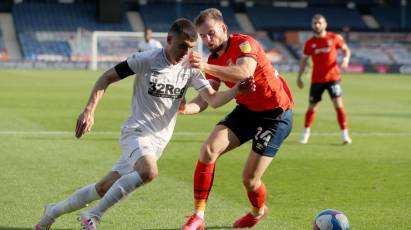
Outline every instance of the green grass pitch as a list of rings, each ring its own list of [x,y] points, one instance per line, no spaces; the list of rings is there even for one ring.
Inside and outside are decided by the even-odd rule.
[[[312,128],[313,134],[309,144],[301,145],[296,142],[302,129],[307,100],[308,87],[298,90],[295,83],[296,74],[284,74],[291,88],[295,101],[293,132],[285,142],[263,178],[268,190],[267,197],[270,214],[254,229],[292,230],[306,230],[311,228],[314,216],[321,210],[328,208],[339,209],[347,215],[353,230],[400,229],[411,229],[411,76],[401,75],[343,74],[344,97],[353,144],[348,146],[341,145],[336,116],[327,94],[323,94],[323,101]],[[0,230],[29,230],[38,220],[46,203],[59,201],[84,185],[94,182],[109,171],[120,155],[118,140],[120,126],[129,114],[132,79],[126,79],[110,87],[97,109],[93,130],[80,140],[74,138],[75,121],[87,101],[92,86],[100,73],[83,71],[68,71],[0,70]],[[231,103],[217,110],[209,109],[198,116],[179,116],[174,136],[159,162],[159,177],[150,184],[139,189],[125,201],[108,211],[99,229],[179,229],[193,209],[192,190],[192,178],[200,147],[215,124],[231,110],[235,104]],[[242,169],[250,148],[250,143],[245,145],[223,156],[217,163],[215,182],[207,208],[206,219],[208,229],[229,229],[234,220],[250,209],[241,180]],[[76,220],[77,212],[60,217],[53,226],[57,229],[80,229]],[[196,94],[191,89],[189,97]]]

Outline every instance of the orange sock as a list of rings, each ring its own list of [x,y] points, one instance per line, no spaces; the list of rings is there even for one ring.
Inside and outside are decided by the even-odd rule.
[[[214,163],[206,164],[199,161],[198,160],[194,175],[194,199],[195,211],[199,216],[203,217],[205,209],[209,194],[213,184],[215,165]]]
[[[249,192],[247,192],[247,193],[249,200],[253,207],[253,211],[252,212],[254,216],[257,216],[263,214],[264,210],[264,206],[266,199],[266,188],[264,183],[261,183],[260,187],[255,191]]]
[[[336,108],[337,115],[337,119],[341,130],[347,129],[348,126],[347,121],[347,115],[344,108],[342,107],[338,108]]]
[[[316,114],[314,110],[307,110],[305,116],[305,128],[307,128],[311,127],[312,124],[314,120],[315,116],[315,114]]]

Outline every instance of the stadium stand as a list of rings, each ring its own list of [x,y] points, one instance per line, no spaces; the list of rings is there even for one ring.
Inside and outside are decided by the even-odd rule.
[[[343,28],[348,29],[344,35],[357,34],[348,42],[353,51],[352,63],[367,65],[381,64],[394,65],[411,65],[411,37],[407,36],[407,32],[411,31],[411,3],[406,8],[405,28],[402,27],[400,1],[377,0],[309,0],[295,1],[249,0],[245,1],[191,0],[122,0],[125,4],[127,10],[132,11],[138,15],[141,28],[143,24],[151,27],[154,32],[167,32],[170,25],[177,17],[185,17],[193,20],[201,10],[212,7],[220,9],[223,13],[230,32],[243,32],[236,16],[243,15],[253,24],[257,32],[252,34],[263,46],[272,62],[279,65],[297,66],[301,53],[302,45],[307,38],[312,35],[310,22],[313,15],[317,13],[323,14],[328,20],[329,30],[339,33]],[[25,0],[11,5],[3,4],[0,0],[0,9],[13,16],[15,28],[20,47],[26,61],[32,62],[41,61],[52,61],[81,62],[86,63],[91,60],[91,35],[93,31],[133,31],[125,14],[122,23],[114,24],[98,23],[97,14],[96,0],[73,0],[63,4],[56,0]],[[103,61],[110,58],[117,57],[119,53],[128,54],[134,52],[139,41],[132,38],[118,37],[99,38],[98,47],[98,58]],[[9,56],[13,51],[8,44],[5,29],[4,34],[0,34],[0,60],[7,60],[6,46],[9,46]],[[290,32],[298,34],[298,39],[290,43],[286,34]],[[370,26],[369,17],[373,18],[380,28]],[[208,49],[203,47],[204,56],[208,54]],[[385,33],[399,30],[400,33]]]
[[[251,35],[263,46],[263,47],[272,63],[296,63],[297,61],[293,55],[280,43],[278,42],[274,42],[268,37],[266,33],[262,32],[257,33]]]
[[[351,42],[349,45],[352,50],[355,50],[352,55],[352,62],[364,64],[381,64],[379,63],[391,64],[395,61],[391,58],[390,53],[386,52],[383,47],[385,45],[378,43],[371,43]]]
[[[358,5],[370,5],[375,4],[375,1],[373,0],[353,0],[349,1],[345,0],[309,0],[309,5],[312,6],[316,6],[320,5],[325,6],[337,6],[335,5],[345,6],[350,3],[354,3]]]
[[[268,5],[259,5],[258,4],[246,8],[248,14],[257,30],[273,30],[277,29],[290,30],[310,29],[310,22],[313,15],[319,13],[323,14],[328,20],[330,29],[340,29],[345,26],[350,25],[351,28],[358,30],[367,29],[367,27],[363,21],[359,12],[355,9],[350,9],[343,7],[308,7],[302,8],[280,7],[275,7]]]
[[[411,64],[411,48],[409,45],[398,42],[391,41],[383,42],[363,42],[349,42],[348,46],[353,50],[352,55],[351,62],[361,64]],[[299,57],[301,57],[303,48],[301,44],[295,44],[290,47],[297,53]]]
[[[5,47],[2,31],[0,29],[0,61],[7,61],[8,59],[8,55]]]
[[[173,21],[179,17],[185,17],[189,19],[193,20],[201,10],[208,8],[217,8],[222,11],[225,20],[228,26],[230,31],[242,31],[235,17],[234,10],[228,5],[223,7],[221,4],[210,2],[212,3],[191,3],[179,4],[174,1],[168,1],[166,2],[149,2],[145,4],[140,4],[140,12],[146,24],[153,28],[154,31],[163,32],[167,32],[169,27]]]
[[[383,28],[387,31],[402,29],[401,28],[401,9],[398,7],[374,7],[370,10],[374,16]],[[411,7],[409,4],[406,10],[407,12],[405,20],[405,28],[402,28],[403,29],[411,29]]]
[[[13,10],[13,15],[18,36],[23,53],[26,59],[33,60],[67,60],[71,58],[73,46],[71,46],[79,28],[92,31],[97,30],[131,31],[131,27],[125,17],[123,23],[115,24],[99,23],[95,20],[96,10],[95,5],[90,3],[63,4],[53,3],[35,3],[23,3],[14,5]],[[47,34],[42,39],[39,39],[39,32]],[[64,31],[66,40],[61,37]]]

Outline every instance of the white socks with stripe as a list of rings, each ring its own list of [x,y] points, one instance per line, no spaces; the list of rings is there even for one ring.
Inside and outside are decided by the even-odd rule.
[[[88,211],[91,215],[101,219],[101,218],[107,210],[123,198],[130,194],[137,188],[143,184],[142,180],[138,173],[135,171],[131,173],[123,176],[116,181],[97,204],[95,207]]]
[[[55,219],[63,214],[69,213],[73,211],[78,210],[84,207],[88,204],[95,200],[100,199],[100,197],[97,192],[95,188],[95,184],[90,184],[78,190],[69,197],[64,200],[59,202],[52,206],[50,215],[51,214]]]

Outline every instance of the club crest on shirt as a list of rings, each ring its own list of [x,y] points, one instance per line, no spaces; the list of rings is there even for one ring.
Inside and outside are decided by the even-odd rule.
[[[242,53],[250,53],[251,51],[251,46],[249,42],[247,41],[244,42],[239,45],[239,46]]]

